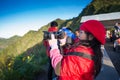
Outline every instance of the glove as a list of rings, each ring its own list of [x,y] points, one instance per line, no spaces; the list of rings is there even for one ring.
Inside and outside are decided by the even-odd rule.
[[[54,34],[51,34],[51,40],[49,40],[48,39],[49,45],[51,48],[52,49],[58,49],[57,41],[58,43],[57,38],[56,40]]]

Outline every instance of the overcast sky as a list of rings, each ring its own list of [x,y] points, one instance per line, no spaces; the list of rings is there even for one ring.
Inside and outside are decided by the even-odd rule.
[[[0,0],[0,37],[4,38],[8,38],[14,36],[14,35],[18,35],[22,36],[30,30],[36,30],[40,29],[41,26],[45,25],[50,22],[58,18],[64,19],[70,19],[79,15],[83,8],[84,8],[92,1],[90,0]]]

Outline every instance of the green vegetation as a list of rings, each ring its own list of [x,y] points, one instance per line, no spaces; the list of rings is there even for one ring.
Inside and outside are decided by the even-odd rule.
[[[47,30],[50,25],[50,23],[48,23],[48,24],[42,27],[37,31],[33,31],[33,30],[30,31],[22,37],[15,37],[15,36],[9,39],[0,39],[0,50],[1,48],[0,55],[0,80],[33,80],[38,74],[38,76],[41,74],[46,74],[47,62],[48,59],[45,52],[45,48],[42,43],[43,36],[43,31]],[[73,31],[79,27],[81,18],[84,15],[91,15],[100,13],[104,13],[115,12],[120,11],[120,1],[118,0],[94,0],[89,4],[88,4],[78,16],[71,19],[67,20],[56,19],[55,21],[57,21],[59,25],[58,27],[60,28],[64,26],[70,27]]]
[[[0,38],[0,51],[7,47],[9,45],[15,42],[21,38],[22,37],[16,35],[8,39],[2,38]]]
[[[74,17],[72,21],[73,21],[71,25],[70,26],[71,28],[74,27],[73,29],[75,29],[79,27],[81,18],[82,16],[91,15],[100,14],[105,13],[116,12],[120,12],[120,1],[118,0],[92,0],[92,2],[86,6],[83,10],[79,15],[79,16],[75,18]]]
[[[47,57],[45,52],[45,48],[42,43],[43,37],[43,32],[44,30],[48,30],[48,28],[50,24],[50,23],[44,26],[40,29],[37,31],[32,31],[34,30],[29,31],[29,32],[19,39],[15,40],[17,41],[11,44],[0,52],[0,75],[1,79],[0,80],[33,80],[33,77],[34,79],[36,75],[42,74],[44,73],[45,75],[47,68],[46,70],[47,66]],[[60,25],[66,21],[64,20],[56,19],[56,20],[58,23]]]
[[[85,7],[80,15],[85,15],[83,16],[87,15],[91,15],[96,14],[105,13],[116,12],[120,11],[120,1],[118,0],[94,0],[88,5],[86,6],[88,7]]]
[[[47,63],[47,59],[46,55],[44,51],[45,50],[42,44],[38,44],[33,47],[26,50],[26,52],[24,52],[17,56],[9,55],[1,55],[2,57],[0,59],[1,63],[0,61],[0,74],[1,80],[33,80],[36,75],[37,74],[42,73],[46,73]]]

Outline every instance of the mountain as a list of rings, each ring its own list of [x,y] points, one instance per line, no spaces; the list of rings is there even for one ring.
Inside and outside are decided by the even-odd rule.
[[[22,37],[16,35],[8,39],[4,38],[0,38],[0,50],[2,50],[8,46],[9,45],[15,42],[21,38]]]
[[[37,31],[32,30],[27,33],[13,44],[12,44],[2,51],[2,53],[11,54],[17,55],[18,54],[22,53],[28,49],[29,48],[41,42],[43,38],[42,34],[43,36],[43,31],[48,29],[48,28],[50,24],[49,22],[48,24],[42,27]],[[64,20],[58,19],[54,20],[59,23],[57,24],[60,25],[66,21]],[[11,37],[10,40],[12,39]]]
[[[74,29],[74,30],[79,27],[81,18],[83,16],[92,15],[105,13],[116,12],[120,12],[120,1],[118,0],[92,0],[82,11],[78,16],[78,17],[73,18],[72,21],[71,26],[70,24],[71,29],[72,27],[76,27],[72,29]]]
[[[49,27],[51,22],[46,25],[42,27],[37,31],[31,30],[15,42],[13,43],[15,44],[11,44],[0,52],[0,70],[3,70],[0,73],[0,78],[1,76],[5,79],[2,80],[21,80],[20,76],[24,76],[28,77],[22,80],[33,80],[33,77],[36,73],[37,74],[41,72],[42,73],[47,72],[44,70],[46,70],[45,68],[47,64],[46,65],[47,61],[47,57],[45,52],[45,48],[42,43],[43,37],[43,31],[48,30]],[[67,20],[62,20],[58,18],[59,19],[53,20],[57,22],[59,26],[58,26],[59,28],[61,24],[62,24]],[[13,79],[10,79],[10,75],[15,75],[11,78]],[[3,75],[5,76],[7,77],[3,77]],[[31,79],[28,78],[32,77]],[[8,72],[5,72],[6,71]],[[5,74],[2,74],[3,73]],[[6,79],[7,78],[9,79]]]
[[[48,64],[48,59],[46,55],[45,48],[43,45],[42,41],[43,39],[43,31],[47,30],[50,25],[50,23],[49,23],[44,26],[43,26],[37,31],[30,30],[30,31],[23,36],[18,39],[16,37],[15,42],[14,42],[5,48],[0,52],[0,74],[1,80],[33,80],[33,79],[37,74],[38,76],[44,73],[46,73],[46,69]],[[87,15],[91,15],[104,13],[115,12],[119,12],[120,10],[120,1],[118,0],[92,0],[91,3],[86,6],[83,10],[77,17],[73,17],[72,19],[64,20],[59,19],[59,18],[54,21],[58,22],[59,28],[63,27],[64,26],[70,27],[73,31],[78,28],[79,28],[81,17]],[[0,39],[0,42],[5,40],[7,39]],[[13,40],[15,39],[13,38],[12,38]],[[2,42],[5,43],[7,42]],[[12,78],[10,77],[13,76]],[[11,43],[10,41],[9,43]]]
[[[81,14],[82,15],[89,15],[98,14],[105,13],[116,12],[120,11],[120,1],[118,0],[94,0],[88,5],[86,5],[88,6],[84,8]]]
[[[73,17],[72,19],[64,20],[59,19],[59,18],[54,21],[57,21],[59,25],[59,29],[60,28],[64,26],[71,27],[69,28],[73,29],[73,31],[79,27],[81,18],[82,16],[89,15],[99,14],[103,13],[116,12],[120,11],[120,1],[118,0],[92,0],[91,3],[88,4],[77,17]],[[18,41],[14,44],[16,47],[16,48],[18,47],[16,46],[23,47],[23,46],[26,47],[20,50],[20,49],[15,50],[17,51],[13,54],[18,53],[24,52],[27,48],[29,48],[38,43],[41,42],[42,38],[41,34],[42,35],[43,34],[42,31],[47,30],[49,26],[50,23],[48,23],[48,24],[44,26],[37,31],[30,31],[22,37],[22,39]],[[0,48],[5,47],[7,46],[5,43],[5,45]],[[2,41],[2,43],[6,42],[6,40],[4,41]],[[27,45],[24,45],[25,42]],[[22,43],[24,44],[19,44]],[[9,50],[8,47],[7,49]],[[1,42],[0,44],[1,46]],[[10,54],[10,51],[9,52]]]

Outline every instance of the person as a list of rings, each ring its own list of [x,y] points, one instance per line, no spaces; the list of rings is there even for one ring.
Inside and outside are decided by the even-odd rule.
[[[115,23],[117,24],[113,27],[115,28],[114,32],[116,37],[114,41],[120,36],[120,23]]]
[[[117,27],[119,28],[116,30],[116,34],[118,35],[119,38],[120,34],[120,24],[119,22]]]
[[[59,39],[61,52],[63,54],[67,54],[67,50],[68,52],[69,50],[74,43],[76,38],[76,37],[72,30],[71,29],[71,28],[66,27],[62,27],[59,31],[65,32],[64,33],[64,38],[63,39]]]
[[[112,38],[111,36],[113,44],[114,42],[115,41],[117,37],[116,38],[116,34],[114,30],[112,30]]]
[[[114,27],[115,29],[115,33],[119,35],[120,29],[120,23],[116,23]]]
[[[48,30],[50,32],[54,32],[58,31],[58,23],[56,21],[52,21]]]
[[[57,32],[58,30],[58,23],[56,21],[52,21],[50,24],[50,27],[48,28],[48,32]],[[48,55],[49,57],[49,48],[50,48],[49,44],[47,40],[43,39],[43,44],[46,48],[47,57]]]
[[[120,42],[120,35],[114,42],[113,46],[113,50],[116,51],[120,52],[119,51],[119,48],[120,44],[119,46]]]
[[[56,21],[52,21],[50,24],[50,27],[48,28],[48,32],[57,32],[58,30],[58,23]],[[48,61],[49,62],[48,69],[48,80],[52,80],[52,75],[53,77],[52,73],[53,75],[53,69],[51,63],[51,59],[49,57]],[[43,45],[45,46],[47,55],[48,57],[50,56],[49,53],[50,48],[49,44],[47,40],[43,40]]]
[[[58,74],[58,80],[94,80],[99,73],[101,69],[101,65],[102,53],[100,48],[102,47],[100,46],[105,44],[105,29],[104,27],[99,21],[95,20],[89,20],[85,22],[80,26],[79,36],[80,40],[79,44],[73,46],[67,55],[62,55],[60,54],[60,50],[58,48],[58,40],[54,38],[54,36],[53,34],[51,35],[52,39],[47,41],[49,42],[51,48],[50,51],[50,55],[52,66],[54,69],[57,76]]]
[[[75,32],[76,37],[79,37],[79,29],[76,29]]]
[[[80,41],[79,36],[80,35],[79,32],[79,28],[75,30],[75,33],[76,37],[74,41],[76,43]]]

